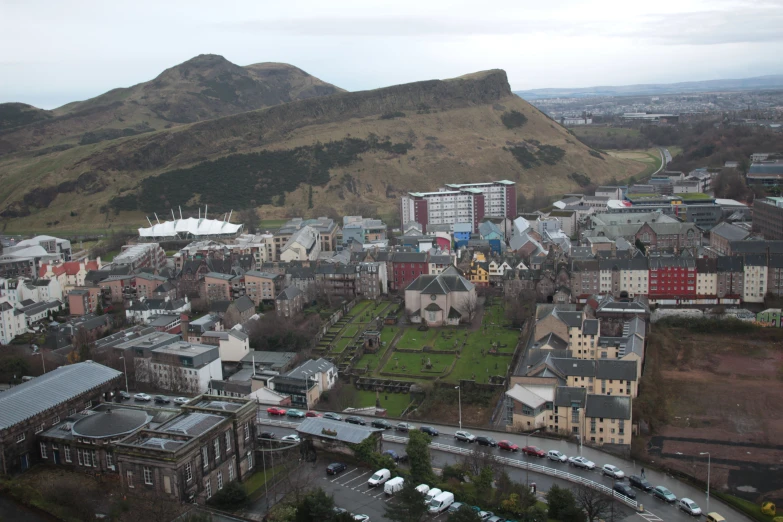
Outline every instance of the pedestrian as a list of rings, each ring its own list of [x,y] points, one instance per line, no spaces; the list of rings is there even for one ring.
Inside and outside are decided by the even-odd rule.
[[[645,475],[645,471],[643,467],[641,469],[641,476],[642,478],[646,478]]]

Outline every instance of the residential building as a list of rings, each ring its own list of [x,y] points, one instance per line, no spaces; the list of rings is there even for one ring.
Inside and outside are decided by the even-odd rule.
[[[601,274],[599,261],[594,259],[588,259],[584,260],[573,260],[571,267],[571,280],[570,284],[571,288],[576,295],[583,297],[601,293]]]
[[[516,187],[514,182],[504,180],[486,183],[466,184],[448,184],[437,192],[413,192],[401,198],[400,205],[401,223],[415,222],[422,225],[422,232],[427,232],[427,225],[434,225],[464,223],[471,226],[471,232],[477,232],[479,223],[486,217],[507,217],[512,219],[516,217]]]
[[[722,298],[741,298],[744,294],[744,261],[742,257],[738,256],[722,256],[717,258],[717,264],[716,264],[718,288],[717,297]]]
[[[308,226],[304,226],[292,234],[281,250],[279,259],[286,262],[297,261],[312,261],[316,260],[321,249],[321,243],[320,234],[315,228]]]
[[[3,456],[0,462],[2,473],[8,475],[27,470],[34,463],[51,461],[55,456],[49,454],[49,447],[40,444],[36,436],[62,419],[106,400],[121,386],[122,373],[91,361],[86,361],[57,368],[12,388],[0,394],[0,446]]]
[[[182,502],[205,502],[233,480],[243,481],[253,473],[257,465],[254,458],[256,436],[254,423],[257,406],[251,399],[208,395],[201,395],[180,408],[182,413],[159,425],[155,430],[141,429],[115,445],[115,455],[122,486],[129,492],[140,492]]]
[[[767,260],[765,255],[759,254],[744,255],[744,282],[742,298],[743,302],[763,303],[767,292],[768,278]]]
[[[250,353],[249,346],[249,337],[241,328],[241,326],[235,326],[227,330],[219,331],[207,331],[202,334],[200,342],[206,345],[215,345],[219,347],[219,357],[222,362],[240,362]]]
[[[319,251],[332,252],[337,250],[337,237],[340,231],[339,226],[332,219],[325,217],[320,217],[316,219],[303,220],[302,218],[295,218],[290,220],[277,231],[274,235],[275,260],[281,260],[282,251],[287,242],[300,230],[304,227],[309,227],[315,230],[318,234],[320,242]]]
[[[753,204],[753,209],[752,228],[753,232],[761,234],[766,240],[783,240],[783,197],[769,197],[765,198],[757,198]]]
[[[336,384],[338,375],[337,367],[332,363],[322,358],[315,360],[309,360],[285,374],[272,377],[266,385],[276,392],[291,396],[292,406],[298,408],[309,409],[320,400],[321,395],[332,388]]]
[[[649,262],[649,297],[683,297],[696,295],[696,267],[694,258],[687,256],[671,257],[664,256],[660,257],[650,257]]]
[[[166,254],[162,247],[157,243],[140,243],[136,244],[123,246],[120,253],[111,261],[111,266],[127,266],[132,270],[137,270],[141,268],[150,268],[154,270],[158,270],[166,267]]]
[[[718,282],[717,259],[700,258],[695,260],[696,268],[696,292],[697,296],[718,296]]]
[[[352,241],[361,244],[367,244],[379,241],[383,241],[387,239],[387,226],[383,221],[378,219],[364,218],[361,216],[346,216],[343,218],[342,237],[342,244],[347,245]]]
[[[96,312],[99,300],[102,298],[100,288],[94,287],[88,287],[84,288],[78,288],[71,291],[68,295],[69,315],[84,315]]]
[[[295,286],[289,286],[279,294],[275,300],[275,308],[280,316],[288,318],[293,317],[300,313],[304,307],[306,300],[305,293]]]
[[[427,274],[428,266],[428,253],[417,253],[395,252],[391,259],[393,278],[390,286],[390,290],[395,291],[403,290],[418,277]]]
[[[778,186],[783,182],[783,160],[777,159],[772,160],[769,159],[751,163],[746,176],[746,180],[749,185]]]
[[[61,285],[57,279],[38,279],[33,281],[25,281],[17,285],[17,293],[19,301],[30,300],[37,302],[42,302],[53,300],[63,300],[63,293]]]
[[[157,289],[163,284],[168,283],[168,278],[144,272],[141,272],[135,276],[134,284],[136,293],[136,298],[144,297],[148,299],[156,297],[155,294]],[[176,292],[171,296],[169,291],[165,291],[164,293],[172,297],[176,298]]]
[[[216,301],[211,303],[210,308],[210,312],[219,317],[227,329],[239,324],[243,324],[249,320],[255,313],[255,306],[252,300],[245,295],[233,301]]]
[[[412,322],[417,323],[423,322],[429,326],[442,326],[448,324],[455,324],[472,321],[476,311],[476,291],[475,286],[462,276],[453,266],[436,275],[421,275],[405,288],[405,309]]]
[[[22,310],[17,308],[9,301],[7,297],[2,297],[0,300],[0,344],[5,345],[9,344],[16,336],[26,332],[27,328],[26,316]]]
[[[264,272],[254,270],[244,273],[245,295],[252,300],[257,307],[264,302],[272,302],[283,288],[285,280],[285,276],[269,272]]]
[[[159,299],[146,299],[134,300],[130,302],[125,311],[126,317],[129,322],[138,323],[146,322],[155,316],[162,314],[177,314],[190,312],[191,308],[191,303],[187,297],[173,300],[169,298]],[[70,311],[73,315],[73,304]]]
[[[75,287],[85,286],[85,276],[91,270],[100,270],[101,266],[100,257],[95,260],[70,261],[59,263],[50,263],[42,264],[38,272],[38,277],[48,279],[56,279],[65,292]]]
[[[209,272],[204,277],[204,283],[206,292],[205,296],[208,302],[221,301],[229,301],[233,299],[231,281],[235,276],[227,274],[222,274],[214,272]]]
[[[222,379],[222,369],[218,345],[197,344],[182,341],[178,335],[172,338],[153,339],[159,346],[152,348],[140,339],[133,343],[136,382],[148,383],[157,388],[177,393],[194,394],[208,391],[211,379]],[[158,336],[171,335],[159,333]]]
[[[710,247],[713,252],[718,255],[731,255],[730,243],[734,241],[742,241],[746,239],[750,236],[750,232],[738,226],[725,222],[719,224],[710,230]],[[780,217],[783,218],[783,213]]]

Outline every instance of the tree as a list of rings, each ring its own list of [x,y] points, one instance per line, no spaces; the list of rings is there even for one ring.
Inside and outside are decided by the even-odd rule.
[[[243,485],[236,481],[231,481],[210,498],[208,503],[223,508],[230,508],[234,509],[244,504],[247,499],[247,494]]]
[[[494,472],[493,467],[487,467],[481,468],[480,472],[472,477],[472,481],[475,489],[476,499],[488,499],[492,497],[492,488],[494,476]]]
[[[475,292],[470,292],[463,300],[463,308],[464,312],[468,319],[468,322],[472,323],[478,312],[479,308],[478,300],[477,296]]]
[[[471,508],[473,507],[463,504],[457,511],[450,513],[448,517],[447,522],[481,522],[481,519],[476,511]]]
[[[598,519],[605,519],[611,511],[612,505],[612,500],[608,497],[594,489],[582,485],[576,490],[575,497],[577,505],[583,510],[588,522],[593,522]]]
[[[312,209],[313,207],[313,189],[311,184],[308,188],[308,209]]]
[[[478,446],[465,456],[462,467],[467,473],[473,476],[479,475],[482,469],[489,468],[494,471],[500,468],[500,465],[488,446]]]
[[[409,437],[406,449],[410,466],[410,481],[417,484],[422,483],[426,483],[430,484],[435,482],[436,478],[432,468],[429,447],[431,440],[430,436],[425,433],[418,430],[414,430],[409,433]]]
[[[101,316],[105,314],[104,313],[102,302],[102,298],[98,297],[96,306],[95,313],[97,316]]]
[[[572,491],[554,484],[549,490],[546,495],[547,504],[548,504],[549,517],[553,519],[561,520],[563,512],[564,513],[576,505],[576,502]]]
[[[522,516],[523,522],[547,522],[548,518],[548,514],[546,509],[544,507],[537,504],[534,504],[526,509]]]
[[[334,515],[334,502],[333,498],[325,493],[320,487],[305,495],[297,506],[294,522],[309,522],[315,520],[330,520]]]
[[[390,502],[385,504],[385,517],[391,521],[400,522],[418,522],[424,516],[429,507],[425,504],[425,495],[416,489],[415,483],[412,479],[404,482],[402,490],[396,496],[396,501],[392,503]]]

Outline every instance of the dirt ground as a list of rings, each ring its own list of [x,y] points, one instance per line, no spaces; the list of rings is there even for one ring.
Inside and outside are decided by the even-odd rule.
[[[711,484],[753,501],[764,496],[783,500],[783,331],[769,329],[747,334],[695,334],[687,330],[671,328],[663,332],[653,329],[663,342],[651,342],[650,348],[659,350],[661,375],[666,392],[668,415],[668,425],[658,430],[648,441],[647,452],[649,458],[659,464],[687,473],[706,482],[708,456],[699,454],[709,452],[711,461]]]

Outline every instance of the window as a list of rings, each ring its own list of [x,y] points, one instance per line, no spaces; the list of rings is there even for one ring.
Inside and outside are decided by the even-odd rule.
[[[84,465],[83,458],[83,454],[81,449],[79,448],[77,448],[77,452],[78,464],[80,465]]]
[[[248,440],[250,437],[249,422],[246,422],[244,426],[244,436],[245,440]]]
[[[40,448],[41,458],[46,459],[48,458],[47,453],[47,447],[45,443],[44,442],[40,442]]]
[[[215,460],[219,462],[220,456],[220,443],[219,438],[215,438],[213,442],[214,446]]]
[[[226,453],[228,453],[231,449],[231,430],[230,430],[225,433],[225,445]]]
[[[106,454],[106,462],[107,468],[111,468],[114,466],[113,459],[113,455],[112,453],[107,451]]]
[[[70,446],[64,446],[64,458],[65,462],[71,463],[72,462],[71,457],[71,450]]]
[[[25,433],[23,432],[16,435],[16,443],[20,443],[24,441],[26,437]]]
[[[147,485],[151,485],[153,484],[152,477],[152,471],[150,467],[145,466],[143,467],[143,471],[144,483]]]
[[[126,481],[129,488],[134,488],[133,479],[133,471],[127,469],[126,474]]]
[[[228,472],[229,470],[229,482],[233,481],[234,479],[234,467],[233,462],[230,462]]]
[[[44,429],[44,424],[40,424],[36,426],[35,431],[36,435],[38,433],[41,433]]]
[[[184,470],[185,472],[186,482],[190,482],[193,478],[192,473],[192,469],[191,464],[189,461],[185,466]]]
[[[76,412],[75,408],[70,408],[68,413],[69,417],[70,415],[74,415]]]
[[[208,477],[205,483],[205,495],[207,499],[211,498],[212,494],[211,480]]]
[[[250,452],[248,452],[248,458],[247,456],[248,465],[248,469],[251,469],[253,466],[253,455],[252,451]]]
[[[59,415],[58,415],[53,418],[52,423],[53,425],[58,423],[60,422],[60,418]]]
[[[218,490],[221,490],[223,487],[223,478],[222,471],[218,471],[217,476],[217,484]]]
[[[97,451],[95,450],[91,450],[91,454],[92,466],[97,468],[98,467],[97,455]],[[85,454],[86,452],[88,450],[85,450]]]
[[[202,460],[203,468],[206,469],[208,468],[208,447],[203,445],[202,450]]]

